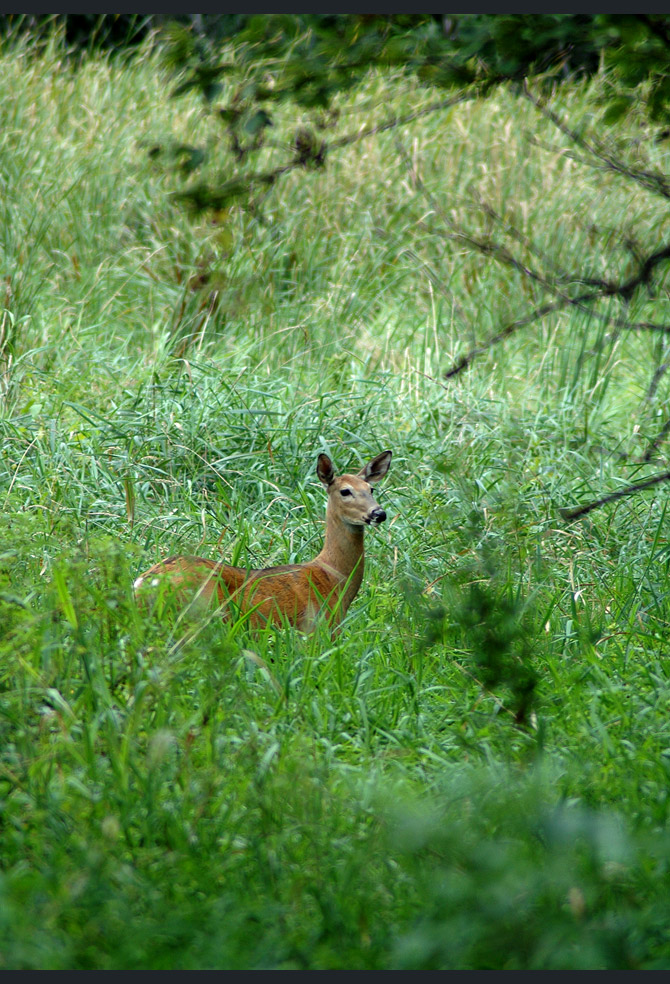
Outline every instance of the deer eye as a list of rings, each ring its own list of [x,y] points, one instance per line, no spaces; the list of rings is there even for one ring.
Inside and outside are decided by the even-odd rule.
[[[341,497],[342,496],[351,496],[352,494],[351,490],[346,488],[340,490]]]

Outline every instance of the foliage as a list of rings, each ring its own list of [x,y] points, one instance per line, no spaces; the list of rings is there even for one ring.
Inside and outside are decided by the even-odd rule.
[[[508,708],[517,724],[526,724],[532,712],[538,677],[532,658],[533,642],[528,609],[521,598],[511,596],[510,581],[498,575],[492,558],[485,557],[483,563],[473,564],[473,569],[459,573],[463,584],[454,583],[445,585],[443,605],[429,612],[427,643],[433,646],[438,640],[444,651],[457,655],[463,653],[471,664],[476,678],[486,690],[499,692],[503,687],[510,695]]]
[[[667,124],[670,120],[670,18],[662,15],[634,15],[616,16],[602,16],[599,24],[602,34],[606,66],[613,70],[614,91],[607,97],[608,111],[605,118],[607,122],[612,122],[622,117],[642,95],[646,111],[652,121]],[[646,91],[640,92],[642,83],[646,83]]]
[[[126,14],[4,14],[0,15],[0,34],[11,40],[28,36],[33,46],[40,41],[46,42],[53,33],[59,34],[67,45],[66,55],[98,50],[120,50],[131,49],[145,39],[154,18],[150,15]]]
[[[292,167],[323,166],[329,149],[323,134],[338,119],[338,100],[372,70],[395,71],[415,76],[423,87],[483,93],[499,84],[537,76],[544,82],[597,70],[601,55],[612,72],[610,91],[601,96],[608,108],[603,120],[615,121],[640,99],[639,84],[648,81],[645,103],[651,121],[667,121],[670,92],[670,19],[662,15],[453,15],[396,15],[244,15],[210,35],[174,21],[164,33],[165,63],[179,78],[172,92],[175,98],[193,90],[200,93],[209,112],[226,134],[205,146],[158,144],[151,151],[172,158],[185,176],[192,176],[212,157],[226,161],[223,180],[202,180],[183,189],[180,198],[198,210],[221,210],[236,200],[253,208],[253,195],[259,183],[264,191]],[[293,153],[273,170],[252,171],[249,164],[268,143],[268,131],[279,124],[278,106],[286,102],[309,115],[291,134],[279,131],[271,142]]]
[[[385,105],[402,126],[347,145],[331,165],[288,174],[256,215],[232,208],[224,220],[187,216],[168,196],[180,183],[144,153],[166,133],[195,148],[213,136],[194,90],[170,101],[155,53],[147,44],[132,61],[92,54],[69,63],[57,37],[35,47],[24,37],[0,57],[0,168],[4,215],[0,245],[4,339],[0,375],[0,959],[5,968],[660,968],[668,966],[669,522],[663,485],[648,486],[566,524],[558,512],[656,472],[668,434],[667,267],[642,262],[661,247],[668,221],[667,142],[651,140],[643,114],[624,115],[612,131],[631,178],[574,141],[545,110],[578,127],[589,147],[607,77],[563,86],[549,107],[507,87],[417,117],[429,98],[414,78],[395,72],[370,74],[340,99],[343,120]],[[238,622],[194,622],[138,609],[131,588],[134,577],[161,556],[180,551],[256,564],[293,562],[316,554],[323,531],[323,492],[314,474],[317,453],[326,449],[339,469],[358,465],[386,446],[395,453],[381,496],[389,521],[368,537],[365,582],[338,638],[273,630],[253,636]],[[279,103],[274,128],[291,123],[288,103]],[[474,352],[466,370],[448,376],[456,361]]]

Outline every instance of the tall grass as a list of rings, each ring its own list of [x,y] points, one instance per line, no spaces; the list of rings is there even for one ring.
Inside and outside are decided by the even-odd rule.
[[[39,52],[27,42],[1,52],[0,149],[3,320],[0,480],[0,966],[29,968],[202,967],[529,967],[667,967],[668,877],[668,524],[663,486],[565,525],[556,509],[618,487],[665,421],[667,381],[647,400],[650,379],[666,352],[650,335],[612,330],[579,310],[567,310],[519,331],[449,383],[441,377],[456,356],[538,304],[542,291],[523,276],[449,240],[446,214],[476,234],[487,231],[472,195],[483,196],[561,269],[611,278],[627,269],[617,230],[641,240],[667,229],[667,212],[644,191],[579,165],[530,106],[504,90],[351,146],[321,172],[290,175],[264,202],[264,223],[233,211],[215,221],[189,219],[168,196],[177,184],[147,153],[158,137],[209,134],[196,102],[170,100],[155,56],[148,49],[128,63],[95,56],[73,68],[56,39]],[[321,548],[324,500],[313,470],[323,448],[343,470],[390,446],[395,454],[381,497],[390,521],[369,537],[366,580],[338,638],[281,630],[249,635],[242,621],[190,623],[173,615],[138,611],[130,588],[136,574],[167,553],[192,552],[259,565],[307,559]],[[344,121],[414,106],[427,95],[408,80],[374,77],[342,107]],[[632,302],[630,320],[668,320],[665,284],[656,297]],[[596,113],[586,88],[561,96],[573,120]],[[406,164],[403,151],[445,215],[435,213]],[[654,166],[668,166],[663,143],[648,146]],[[618,140],[640,136],[633,119]]]

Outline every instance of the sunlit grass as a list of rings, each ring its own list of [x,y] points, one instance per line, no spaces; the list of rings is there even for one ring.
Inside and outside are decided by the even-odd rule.
[[[666,357],[662,342],[568,310],[531,324],[477,358],[470,370],[447,382],[442,375],[459,355],[542,303],[543,291],[524,276],[450,238],[456,224],[474,235],[494,234],[472,196],[482,196],[561,269],[590,276],[623,276],[628,259],[615,231],[644,238],[667,228],[668,212],[644,192],[578,165],[529,103],[505,92],[442,112],[340,151],[322,172],[290,175],[265,201],[263,224],[234,209],[217,221],[189,218],[169,197],[177,182],[147,156],[151,142],[169,133],[184,141],[212,131],[195,100],[171,101],[155,56],[147,49],[130,62],[92,57],[74,69],[55,42],[38,56],[29,48],[1,53],[2,302],[8,327],[0,369],[0,811],[0,966],[71,968],[168,967],[646,967],[667,965],[668,664],[668,523],[662,486],[565,524],[557,509],[593,498],[655,468],[634,465],[664,425],[667,380],[647,399],[652,374]],[[366,579],[338,637],[269,630],[253,636],[240,619],[193,621],[138,609],[130,587],[137,574],[162,556],[180,551],[260,566],[307,560],[321,549],[325,501],[313,469],[323,449],[342,471],[392,447],[394,465],[379,494],[389,521],[367,537]],[[342,129],[387,112],[405,111],[431,95],[409,82],[375,77],[343,104]],[[595,112],[586,91],[575,88],[560,98],[575,122]],[[654,298],[654,321],[668,320],[665,288]],[[650,299],[632,302],[630,320],[650,318]],[[404,152],[443,214],[436,213],[406,164]],[[665,163],[660,144],[648,148],[655,167]]]

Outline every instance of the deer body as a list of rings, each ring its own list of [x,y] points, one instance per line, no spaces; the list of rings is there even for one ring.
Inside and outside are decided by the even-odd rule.
[[[313,560],[303,563],[249,570],[194,556],[175,556],[158,563],[137,578],[134,584],[136,590],[158,586],[166,577],[182,603],[208,607],[219,604],[225,617],[228,601],[232,601],[242,612],[248,612],[251,625],[258,628],[269,621],[279,625],[284,618],[304,632],[311,630],[319,611],[324,610],[331,625],[336,626],[346,613],[361,585],[364,571],[364,530],[367,525],[378,525],[386,519],[386,514],[372,496],[371,488],[387,474],[392,451],[384,451],[357,473],[336,476],[330,458],[324,454],[319,455],[316,472],[328,492],[325,541],[322,550]]]

